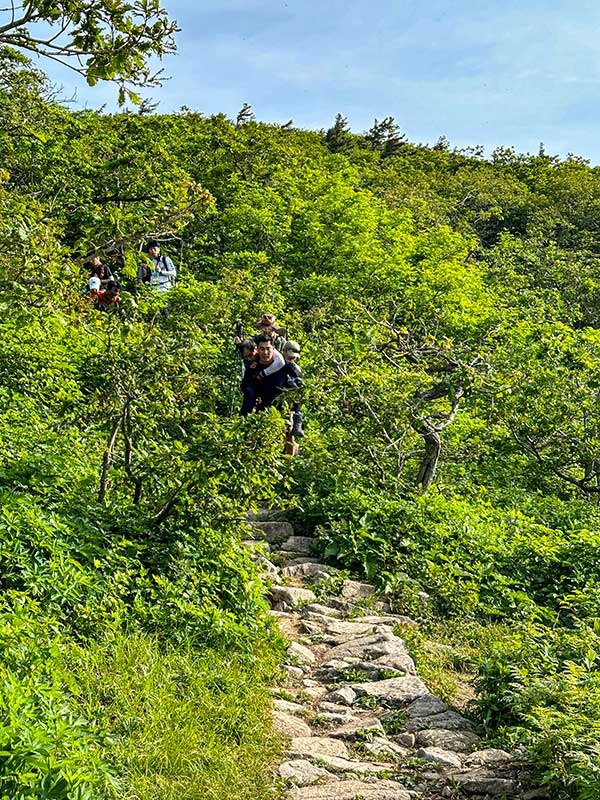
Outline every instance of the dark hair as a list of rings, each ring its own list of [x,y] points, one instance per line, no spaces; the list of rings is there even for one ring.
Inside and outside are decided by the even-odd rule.
[[[256,349],[256,343],[254,339],[252,338],[248,338],[243,340],[240,344],[240,348],[243,350],[244,349]]]
[[[121,288],[118,282],[113,280],[109,280],[106,285],[106,289],[116,289],[117,291]]]
[[[160,244],[158,240],[154,239],[150,239],[147,243],[145,249],[147,253],[151,248],[156,247],[160,247]]]
[[[263,334],[260,334],[255,337],[255,341],[257,346],[263,343],[267,342],[273,345],[273,341],[271,337],[266,334],[262,333]]]

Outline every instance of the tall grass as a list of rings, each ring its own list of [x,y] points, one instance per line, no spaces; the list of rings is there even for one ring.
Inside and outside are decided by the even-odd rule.
[[[114,742],[107,755],[120,779],[120,787],[113,796],[126,800],[272,800],[280,796],[272,769],[280,750],[280,742],[271,731],[268,714],[269,696],[264,684],[274,671],[272,657],[258,645],[252,654],[225,655],[214,651],[196,652],[183,648],[163,647],[156,639],[141,633],[117,633],[114,638],[84,647],[72,647],[68,658],[77,690],[78,709],[86,718],[96,720]]]

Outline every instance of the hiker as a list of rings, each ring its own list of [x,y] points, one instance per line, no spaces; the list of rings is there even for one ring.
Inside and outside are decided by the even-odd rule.
[[[121,286],[115,281],[113,280],[108,282],[105,289],[97,292],[96,308],[101,311],[107,311],[113,308],[118,308],[120,300],[119,290]]]
[[[273,348],[272,344],[266,334],[261,334],[262,340],[271,344],[269,359],[261,361],[260,348],[256,346],[254,339],[246,339],[239,344],[245,369],[241,387],[243,396],[242,407],[239,414],[245,416],[253,411],[255,407],[259,388],[275,380],[272,376],[285,368],[285,360],[283,355]],[[284,378],[283,373],[280,377]],[[268,383],[263,384],[264,380]]]
[[[244,401],[240,413],[245,416],[255,410],[261,410],[270,406],[279,394],[286,381],[286,375],[285,362],[281,354],[276,351],[270,337],[266,334],[260,334],[256,337],[257,345],[257,360],[249,365],[244,374],[241,387],[244,397]]]
[[[302,373],[297,363],[300,355],[300,347],[298,343],[292,340],[288,340],[283,348],[283,357],[286,362],[286,372],[287,370],[285,389],[297,389],[301,390],[304,386],[304,381]],[[302,438],[304,434],[302,426],[303,418],[301,403],[294,400],[292,407],[292,424],[289,432],[293,438]]]
[[[147,258],[142,261],[138,268],[137,278],[140,284],[148,284],[156,289],[160,292],[165,292],[171,289],[175,284],[176,274],[176,270],[172,261],[168,256],[161,255],[159,242],[154,239],[150,239],[146,246],[146,250]]]
[[[105,287],[108,282],[113,279],[113,275],[111,269],[106,265],[101,262],[101,257],[97,254],[93,254],[87,266],[88,266],[89,273],[88,278],[96,277],[100,279],[101,286]]]
[[[258,345],[258,338],[262,335],[268,335],[277,351],[281,352],[286,342],[285,333],[285,328],[281,326],[277,323],[274,313],[265,313],[255,327],[260,332],[254,336]]]

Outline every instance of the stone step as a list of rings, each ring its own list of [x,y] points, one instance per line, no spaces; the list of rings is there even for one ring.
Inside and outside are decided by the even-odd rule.
[[[294,528],[289,522],[283,521],[262,521],[258,522],[252,522],[252,527],[255,539],[263,539],[270,543],[276,543],[285,541],[294,536]]]
[[[374,783],[353,779],[340,781],[335,783],[326,783],[313,786],[299,787],[291,790],[288,796],[292,800],[355,800],[359,798],[363,800],[411,800],[411,796],[403,786],[395,781],[381,780]]]

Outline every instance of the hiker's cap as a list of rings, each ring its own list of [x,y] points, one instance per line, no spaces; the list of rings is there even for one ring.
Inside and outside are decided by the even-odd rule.
[[[96,291],[100,289],[101,285],[101,279],[96,276],[94,276],[89,279],[89,289],[93,291],[96,290]]]
[[[276,331],[283,329],[279,326],[273,313],[266,313],[257,324],[256,328],[260,330],[264,330],[270,328]]]
[[[296,341],[292,340],[288,340],[284,346],[283,351],[298,355],[300,354],[300,345]]]

